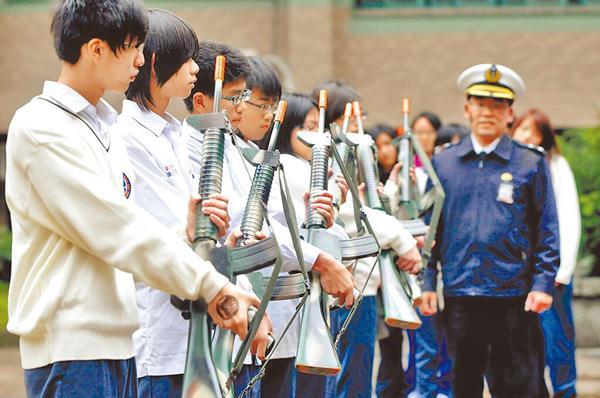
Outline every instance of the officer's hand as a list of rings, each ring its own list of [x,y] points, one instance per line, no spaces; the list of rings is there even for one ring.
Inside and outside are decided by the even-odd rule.
[[[420,271],[421,267],[421,263],[422,259],[418,249],[416,245],[412,249],[401,255],[399,255],[396,265],[401,269],[412,274],[416,274]]]
[[[244,290],[230,283],[228,283],[225,287],[220,290],[213,300],[209,302],[208,311],[212,319],[219,327],[230,330],[243,339],[247,335],[248,329],[248,310],[250,306],[258,308],[260,304],[260,300],[255,295]],[[264,329],[261,333],[261,339],[264,339]],[[258,341],[263,343],[263,340]]]
[[[334,217],[333,196],[330,192],[326,191],[320,191],[315,198],[311,201],[311,207],[324,217],[326,222],[326,228],[330,228],[334,222]],[[307,207],[310,198],[310,193],[306,192],[304,195],[304,202]]]
[[[334,257],[327,253],[321,252],[313,266],[313,270],[320,274],[320,282],[324,291],[334,297],[338,298],[338,304],[340,307],[344,305],[349,308],[353,304],[354,300],[353,291],[355,286],[353,276],[344,265],[337,261]]]
[[[225,236],[226,233],[229,226],[230,219],[227,210],[228,200],[226,196],[219,194],[214,194],[209,196],[209,199],[202,201],[202,214],[209,216],[210,220],[217,228],[219,237]],[[194,232],[196,220],[196,210],[197,204],[201,201],[199,195],[195,194],[190,197],[188,204],[188,212],[186,232],[189,241],[193,243],[194,237]]]
[[[531,291],[528,295],[525,303],[524,310],[527,311],[532,311],[537,313],[541,313],[551,307],[553,301],[553,297],[545,292],[537,291]]]
[[[437,297],[437,293],[429,291],[424,291],[421,296],[421,300],[418,306],[419,310],[423,315],[428,316],[434,315],[438,312]]]

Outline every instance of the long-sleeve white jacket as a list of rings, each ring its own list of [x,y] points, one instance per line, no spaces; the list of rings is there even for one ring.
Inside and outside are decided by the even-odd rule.
[[[568,163],[564,157],[558,154],[553,154],[550,160],[549,165],[558,216],[560,241],[560,265],[555,280],[562,284],[570,284],[576,263],[578,250],[580,242],[581,228],[581,217],[577,189],[572,171]]]

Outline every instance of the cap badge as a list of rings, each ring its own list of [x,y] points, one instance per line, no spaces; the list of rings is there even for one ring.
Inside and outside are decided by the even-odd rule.
[[[486,82],[491,83],[496,83],[500,80],[502,76],[501,73],[496,66],[497,65],[491,65],[491,67],[485,71],[485,74]]]

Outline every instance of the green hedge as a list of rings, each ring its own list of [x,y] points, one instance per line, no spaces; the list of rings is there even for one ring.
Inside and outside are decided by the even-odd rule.
[[[559,146],[562,153],[568,161],[572,169],[576,180],[579,196],[582,219],[582,239],[580,249],[580,258],[591,258],[592,264],[591,275],[600,276],[600,259],[598,255],[600,251],[600,126],[592,128],[582,129],[573,129],[565,131],[559,139]]]

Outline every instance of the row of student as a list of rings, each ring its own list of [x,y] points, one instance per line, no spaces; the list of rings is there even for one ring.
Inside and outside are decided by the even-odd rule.
[[[197,200],[192,196],[198,177],[198,159],[203,137],[165,112],[172,98],[186,98],[187,109],[193,114],[212,112],[214,57],[224,54],[228,59],[221,105],[237,132],[226,149],[223,193],[201,203],[203,213],[210,216],[222,238],[238,224],[249,187],[250,166],[240,157],[237,147],[249,146],[267,132],[280,91],[275,75],[260,59],[248,60],[234,49],[212,43],[199,43],[190,27],[175,15],[158,10],[147,12],[139,2],[119,1],[85,2],[65,0],[59,4],[52,25],[56,51],[64,64],[57,82],[46,82],[42,93],[17,112],[8,131],[7,197],[14,231],[9,331],[18,334],[28,396],[137,396],[145,396],[167,396],[181,392],[188,326],[169,302],[168,293],[191,299],[203,298],[209,305],[209,312],[215,323],[244,337],[247,329],[246,308],[259,305],[256,296],[231,284],[189,249]],[[305,265],[321,274],[322,288],[348,306],[352,304],[353,278],[345,266],[326,253],[304,243]],[[298,328],[281,347],[282,366],[273,366],[263,385],[268,388],[289,387],[293,383],[282,383],[275,371],[292,374]],[[416,271],[420,258],[413,239],[401,230],[387,241],[402,256],[398,266]],[[268,210],[280,237],[287,270],[297,269],[281,208],[274,199]],[[268,306],[276,334],[295,304],[286,301]],[[101,98],[105,90],[127,91],[121,115],[117,118],[116,112]],[[272,322],[266,316],[251,349],[263,358]],[[227,320],[215,309],[222,296],[232,296],[239,301],[239,311]],[[331,194],[324,192],[310,204],[333,225]],[[238,392],[257,368],[250,362],[235,385]],[[308,185],[308,164],[303,163],[304,184],[299,183],[294,198],[303,197]],[[240,233],[230,232],[226,241],[233,245]],[[310,394],[298,387],[299,395]]]
[[[567,161],[560,153],[554,131],[547,116],[537,109],[531,109],[514,118],[507,133],[517,142],[543,149],[546,154],[557,211],[560,240],[560,265],[556,274],[552,306],[539,316],[545,339],[545,363],[548,368],[554,397],[576,396],[575,331],[571,306],[572,296],[572,280],[579,245],[581,222],[576,184],[572,171]],[[389,336],[398,335],[395,339],[388,337],[380,341],[383,353],[379,371],[378,396],[410,396],[420,397],[453,396],[450,381],[451,362],[448,357],[447,346],[441,318],[428,303],[418,299],[420,313],[427,316],[421,318],[423,323],[418,330],[408,332],[410,347],[407,370],[404,376],[401,360],[394,356],[385,356],[388,351],[400,352],[402,348],[402,333],[391,329]],[[429,158],[448,147],[448,143],[457,144],[470,134],[470,129],[458,124],[442,125],[439,117],[431,112],[423,112],[412,119],[411,128]],[[380,175],[383,183],[389,178],[395,181],[397,172],[397,149],[390,143],[396,134],[391,126],[380,124],[369,130],[378,145]],[[417,182],[422,191],[428,178],[421,170],[418,156],[415,160]],[[393,374],[401,377],[387,379],[388,369],[394,369]],[[443,297],[439,297],[441,311],[443,308]]]

